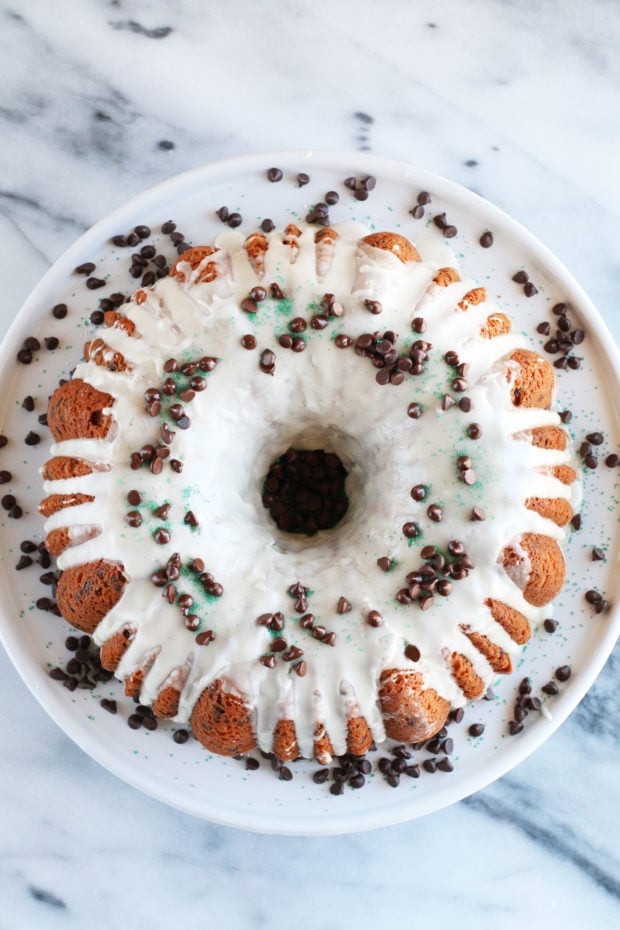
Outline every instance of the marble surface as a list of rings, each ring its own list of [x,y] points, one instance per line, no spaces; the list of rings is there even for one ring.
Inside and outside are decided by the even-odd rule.
[[[617,182],[620,14],[614,0],[422,2],[353,0],[276,3],[205,4],[197,0],[54,0],[0,1],[0,200],[2,332],[47,266],[91,223],[141,189],[193,165],[239,153],[289,147],[352,149],[408,160],[470,186],[522,221],[559,255],[594,298],[616,337],[620,336],[619,284],[620,187]],[[351,837],[305,839],[251,835],[192,819],[137,793],[91,761],[45,716],[0,649],[2,760],[0,767],[0,929],[83,927],[88,921],[115,930],[129,922],[156,927],[201,916],[225,926],[332,929],[347,919],[358,926],[407,917],[468,927],[608,928],[620,923],[619,680],[620,653],[617,648],[596,684],[571,718],[537,753],[502,780],[458,805],[413,823]]]

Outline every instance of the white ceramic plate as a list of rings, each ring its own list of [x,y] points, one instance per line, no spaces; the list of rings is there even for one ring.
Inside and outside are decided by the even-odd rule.
[[[476,791],[508,771],[548,738],[585,695],[612,649],[620,624],[619,612],[596,615],[584,599],[584,590],[595,587],[614,604],[619,600],[620,579],[612,577],[619,550],[616,470],[601,464],[606,455],[617,450],[620,355],[594,306],[560,262],[519,224],[476,195],[446,180],[403,164],[358,154],[293,151],[234,159],[190,171],[141,194],[92,228],[52,266],[19,313],[0,350],[1,431],[11,440],[0,452],[0,467],[15,476],[1,491],[14,494],[26,513],[18,522],[0,511],[0,534],[2,587],[0,631],[7,653],[42,706],[75,742],[100,763],[140,790],[192,814],[220,823],[273,833],[319,834],[351,832],[395,823],[440,809]],[[535,333],[538,322],[553,319],[550,308],[560,300],[571,304],[571,316],[588,334],[577,353],[584,359],[580,371],[559,372],[559,408],[574,411],[569,427],[578,444],[586,433],[599,429],[605,436],[599,469],[584,473],[583,527],[568,540],[569,583],[553,608],[560,625],[555,635],[537,631],[517,662],[516,672],[494,685],[495,699],[468,708],[463,725],[452,726],[454,771],[403,778],[395,791],[376,770],[362,791],[348,788],[337,798],[311,780],[316,763],[293,763],[293,781],[280,781],[266,762],[257,772],[246,772],[242,762],[211,755],[193,739],[181,746],[172,741],[173,724],[165,724],[153,732],[131,730],[124,721],[134,708],[116,681],[91,691],[70,692],[48,677],[48,670],[69,658],[63,644],[69,630],[63,620],[35,608],[36,599],[50,592],[40,584],[38,565],[15,572],[21,539],[41,539],[42,525],[35,508],[41,495],[38,468],[45,458],[46,432],[36,421],[55,385],[77,363],[91,327],[87,320],[103,295],[136,288],[127,274],[129,251],[111,248],[109,237],[147,223],[171,255],[168,237],[158,235],[162,222],[172,217],[191,243],[207,242],[223,228],[213,212],[223,204],[244,216],[243,230],[252,231],[266,215],[280,227],[304,214],[331,189],[340,193],[340,203],[329,210],[333,222],[355,219],[377,229],[401,230],[424,252],[425,242],[442,236],[430,217],[444,211],[459,233],[450,243],[462,264],[511,317],[536,349],[545,341]],[[525,674],[532,677],[536,691],[564,664],[572,665],[572,675],[558,696],[546,699],[544,714],[529,713],[524,731],[513,738],[506,733],[517,685]],[[40,350],[31,366],[15,364],[15,354],[29,335],[59,337],[61,346],[54,352]],[[108,287],[92,292],[72,269],[90,259],[110,278]],[[376,176],[378,185],[365,203],[356,200],[342,182],[347,176]],[[511,277],[523,266],[540,292],[529,301]],[[408,213],[421,190],[431,191],[432,203],[423,219],[415,221]],[[101,697],[117,697],[120,715],[113,717],[99,706]],[[64,322],[53,319],[50,308],[63,300],[71,310]],[[268,183],[264,172],[273,165],[285,172],[281,183]],[[487,728],[482,739],[468,736],[467,725],[482,721]],[[492,249],[480,248],[478,238],[489,228],[496,239]],[[26,446],[22,440],[31,429],[43,435],[40,446]],[[36,397],[36,411],[27,414],[20,405],[26,394]],[[300,189],[294,179],[301,170],[312,176],[309,184]],[[604,548],[606,561],[591,561],[592,546]],[[421,751],[415,761],[430,757]]]

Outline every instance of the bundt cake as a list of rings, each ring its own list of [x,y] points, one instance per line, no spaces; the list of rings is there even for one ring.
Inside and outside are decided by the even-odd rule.
[[[497,674],[510,672],[512,658],[566,580],[561,541],[572,512],[575,479],[568,439],[553,405],[555,370],[511,332],[510,319],[488,303],[485,290],[454,267],[423,259],[413,244],[396,232],[370,232],[355,224],[323,228],[291,224],[283,231],[224,234],[213,244],[188,249],[152,288],[141,287],[122,311],[108,311],[100,333],[85,344],[85,360],[49,400],[48,422],[54,442],[43,470],[47,549],[59,558],[58,608],[71,625],[95,636],[103,664],[125,682],[126,693],[152,706],[156,715],[190,722],[196,737],[214,754],[239,754],[258,746],[283,760],[312,756],[325,764],[334,752],[360,754],[386,738],[420,742],[438,733],[451,709],[482,696]]]

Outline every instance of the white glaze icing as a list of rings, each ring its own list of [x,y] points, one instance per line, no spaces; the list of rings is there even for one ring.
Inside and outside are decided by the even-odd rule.
[[[79,365],[74,375],[113,395],[114,428],[105,440],[70,440],[52,446],[52,455],[79,455],[111,470],[45,484],[46,493],[88,493],[96,500],[50,516],[45,530],[66,526],[101,528],[101,534],[65,551],[58,560],[62,569],[100,557],[122,562],[130,580],[121,599],[100,624],[94,637],[99,644],[129,623],[137,630],[116,674],[122,679],[153,656],[140,698],[149,704],[170,679],[184,682],[177,720],[186,722],[203,688],[217,676],[245,695],[254,708],[258,745],[270,750],[276,721],[293,719],[302,755],[312,755],[314,725],[323,722],[337,754],[345,750],[347,718],[357,712],[366,718],[377,742],[385,736],[377,699],[377,683],[383,668],[417,668],[427,684],[457,707],[466,701],[449,670],[452,652],[464,653],[487,684],[495,677],[490,665],[459,628],[464,624],[484,634],[510,654],[518,649],[484,604],[486,598],[501,600],[537,623],[542,613],[528,604],[497,562],[503,547],[527,531],[563,539],[563,530],[524,506],[527,496],[572,498],[577,493],[540,469],[570,461],[570,453],[539,449],[513,435],[560,422],[556,412],[512,407],[508,389],[515,367],[505,359],[521,341],[511,334],[484,340],[478,332],[495,308],[488,301],[462,312],[457,304],[475,284],[460,271],[462,280],[443,288],[432,282],[440,264],[431,257],[406,265],[387,252],[358,242],[368,231],[355,224],[342,224],[329,262],[322,249],[317,279],[316,227],[304,227],[293,249],[278,231],[270,234],[262,283],[278,282],[287,300],[265,300],[254,317],[240,310],[240,302],[259,281],[238,234],[227,232],[218,240],[219,251],[193,270],[183,262],[184,281],[166,277],[125,309],[137,328],[132,338],[119,328],[103,329],[99,335],[129,362],[130,370],[113,373],[90,362]],[[261,503],[262,482],[272,461],[289,448],[334,450],[346,466],[349,510],[337,528],[309,538],[282,534]],[[130,453],[159,439],[160,419],[145,414],[144,390],[163,383],[165,358],[196,359],[208,354],[221,360],[187,410],[193,426],[176,432],[170,454],[185,463],[182,475],[128,469]],[[462,541],[476,568],[427,610],[398,604],[394,597],[408,572],[420,566],[419,548],[429,542],[444,548],[454,538]],[[377,384],[371,361],[334,345],[338,332],[354,337],[381,329],[399,333],[399,350],[419,337],[433,344],[424,374],[398,386]],[[185,572],[176,589],[192,594],[202,628],[216,631],[216,643],[200,647],[185,626],[178,606],[170,606],[149,578],[177,551],[184,565],[199,556],[225,589],[222,598],[208,598]],[[324,293],[333,292],[345,311],[323,331],[306,330],[307,350],[299,354],[279,347],[277,339],[294,315],[309,319]],[[257,661],[269,648],[272,634],[255,622],[260,613],[283,611],[286,642],[303,648],[308,675],[299,678],[283,660],[271,671]],[[448,349],[470,364],[472,413],[440,408],[455,373],[442,359]],[[334,648],[314,640],[299,624],[288,589],[297,580],[310,589],[308,609],[319,623],[337,634]],[[169,501],[171,543],[155,545],[151,533],[161,523],[150,510]],[[125,523],[127,491],[135,488],[142,494],[143,525],[134,529]],[[456,480],[456,456],[471,455],[478,481],[471,488]],[[275,376],[260,372],[258,362],[263,348],[276,352]],[[209,284],[196,281],[207,261],[215,262],[219,277]],[[406,521],[418,522],[423,536],[409,543],[400,529]],[[443,505],[443,521],[436,525],[425,516],[430,502]],[[409,490],[418,483],[430,487],[426,501],[414,503]],[[411,333],[411,319],[423,315],[428,327],[422,337]],[[417,664],[404,657],[404,644],[414,643],[422,654]],[[365,621],[370,610],[380,610],[385,624],[375,629]],[[371,315],[362,302],[369,297],[382,302],[382,315]],[[378,569],[377,558],[388,555],[398,565],[387,574]],[[425,411],[417,421],[407,417],[407,406],[415,399]],[[483,433],[477,442],[466,437],[467,424],[476,421]],[[483,524],[470,521],[471,508],[478,504],[488,516]],[[342,595],[352,603],[352,611],[338,616],[335,606]],[[252,332],[259,349],[245,351],[239,339]],[[190,508],[200,523],[194,530],[182,522]],[[443,248],[439,263],[454,265]]]

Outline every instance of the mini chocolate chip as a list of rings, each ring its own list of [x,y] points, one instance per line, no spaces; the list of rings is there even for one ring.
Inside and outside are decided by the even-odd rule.
[[[385,556],[377,559],[377,563],[379,567],[382,571],[387,572],[391,569],[392,565],[391,559]]]
[[[420,651],[418,647],[412,644],[408,644],[404,651],[405,657],[414,662],[418,662],[421,656]]]
[[[283,172],[278,168],[272,167],[267,170],[267,177],[270,182],[279,182],[283,177]]]
[[[490,231],[485,231],[487,232],[483,233],[479,240],[479,244],[484,248],[490,248],[493,244],[494,240],[493,235]]]
[[[556,679],[562,683],[567,681],[571,676],[571,667],[567,665],[556,668],[555,675]]]
[[[419,534],[419,529],[416,523],[411,521],[404,524],[402,528],[402,532],[405,537],[410,539],[416,538]]]

